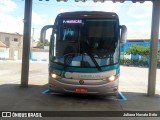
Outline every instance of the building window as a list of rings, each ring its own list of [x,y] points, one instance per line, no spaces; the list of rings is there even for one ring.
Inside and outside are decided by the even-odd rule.
[[[5,41],[9,41],[9,37],[5,37]]]
[[[14,38],[14,42],[18,42],[18,39],[16,38]]]

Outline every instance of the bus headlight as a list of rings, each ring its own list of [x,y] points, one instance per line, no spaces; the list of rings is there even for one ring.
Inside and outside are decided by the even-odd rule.
[[[116,81],[114,80],[118,79],[118,75],[113,75],[109,77],[107,77],[104,79],[102,80],[105,80],[109,82]]]
[[[57,75],[53,73],[51,73],[51,77],[55,79],[56,79]]]
[[[116,80],[117,77],[113,75],[114,76],[111,76],[107,79],[111,82],[113,81]]]
[[[52,78],[56,80],[60,79],[62,77],[59,76],[54,73],[50,73],[51,78]]]

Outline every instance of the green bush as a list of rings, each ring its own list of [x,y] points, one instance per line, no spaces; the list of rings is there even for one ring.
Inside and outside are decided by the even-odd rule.
[[[125,52],[126,55],[131,55],[129,54],[137,55],[137,54],[143,57],[144,59],[149,57],[150,47],[149,46],[147,47],[140,45],[139,45],[134,44],[130,46]]]
[[[141,56],[141,59],[122,59],[122,53],[121,56],[120,64],[130,66],[139,66],[148,67],[149,65],[148,61],[145,60],[149,58],[150,51],[150,47],[148,46],[146,47],[142,45],[132,44],[133,45],[129,45],[131,46],[125,51],[123,55],[125,54],[128,55],[132,54],[133,55],[137,55],[137,54]],[[157,65],[160,69],[160,56],[159,57],[157,63]],[[158,54],[160,55],[160,47],[158,49]]]

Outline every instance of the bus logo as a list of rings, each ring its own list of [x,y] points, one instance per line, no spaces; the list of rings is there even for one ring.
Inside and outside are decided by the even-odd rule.
[[[83,82],[85,81],[81,80],[79,82],[81,85],[85,83]]]

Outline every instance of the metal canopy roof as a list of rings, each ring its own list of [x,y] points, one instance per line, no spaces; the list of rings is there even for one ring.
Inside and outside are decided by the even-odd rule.
[[[100,2],[111,1],[115,3],[116,2],[121,2],[122,3],[126,1],[132,1],[134,3],[138,2],[143,3],[146,1],[155,1],[153,0],[73,0],[76,2],[81,2],[79,1],[83,2],[90,1],[96,2]],[[68,1],[72,1],[70,0],[57,0],[58,2],[62,1],[67,2]],[[45,0],[48,1],[50,0]],[[41,1],[43,0],[39,0]]]

